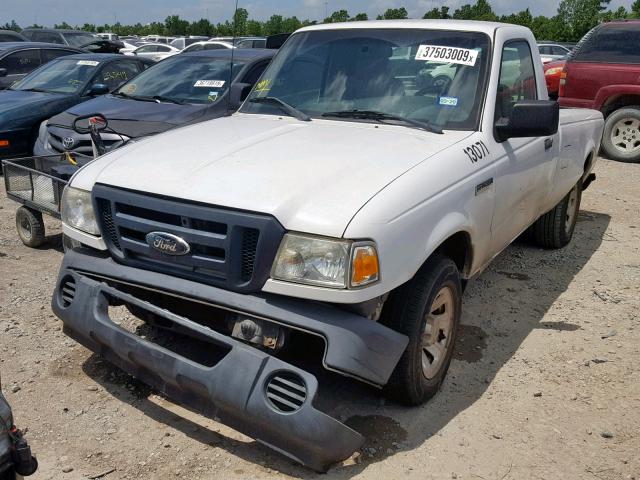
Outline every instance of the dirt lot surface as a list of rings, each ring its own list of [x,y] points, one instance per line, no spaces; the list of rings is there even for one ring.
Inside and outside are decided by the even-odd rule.
[[[322,395],[317,404],[368,436],[363,450],[322,476],[294,464],[247,437],[175,405],[65,337],[48,304],[62,257],[59,225],[48,221],[49,243],[37,251],[22,246],[14,230],[15,205],[2,196],[0,203],[0,368],[4,390],[40,461],[39,479],[296,478],[342,479],[353,478],[488,479],[582,479],[605,480],[640,479],[640,166],[601,160],[596,169],[598,179],[585,194],[575,238],[567,248],[553,252],[518,243],[499,256],[490,268],[469,285],[465,297],[460,342],[447,380],[437,397],[420,408],[407,409],[385,401],[376,390],[330,374],[321,374]]]

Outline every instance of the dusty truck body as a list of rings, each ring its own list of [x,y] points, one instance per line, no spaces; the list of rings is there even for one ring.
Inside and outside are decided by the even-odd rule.
[[[362,444],[363,436],[313,407],[319,386],[315,376],[299,367],[287,352],[319,340],[323,346],[319,361],[328,369],[382,388],[391,398],[415,406],[435,395],[448,369],[460,315],[463,286],[527,228],[543,247],[560,248],[571,241],[583,188],[594,178],[591,172],[602,133],[602,114],[589,110],[561,111],[549,100],[534,38],[526,28],[494,23],[445,21],[385,21],[309,27],[292,34],[236,115],[182,128],[110,153],[81,169],[71,180],[63,199],[63,229],[76,246],[65,254],[52,304],[68,335],[165,393],[319,471],[347,457]],[[114,323],[109,308],[123,304],[146,324],[190,341],[193,347],[182,351]],[[422,82],[432,64],[451,64],[456,73],[445,87]],[[204,344],[205,358],[194,355],[196,344]]]

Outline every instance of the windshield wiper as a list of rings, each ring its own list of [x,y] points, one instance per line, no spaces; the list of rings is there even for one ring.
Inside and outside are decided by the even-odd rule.
[[[279,108],[286,113],[295,118],[299,120],[307,122],[311,121],[311,118],[303,112],[276,97],[266,96],[268,97],[256,97],[249,100],[249,102],[254,103],[261,103],[270,104],[275,106]]]
[[[15,89],[11,88],[11,90],[20,91],[38,92],[43,93],[53,93],[50,91],[45,89],[39,88],[33,88],[19,89]]]
[[[164,96],[160,95],[157,95],[152,97],[154,99],[161,102],[170,103],[181,105],[183,105],[187,103],[187,102],[169,97]]]
[[[127,94],[123,92],[113,92],[112,95],[139,101],[158,103],[157,99],[153,97],[142,96],[138,96]]]
[[[322,117],[347,118],[373,120],[382,123],[389,123],[393,122],[402,123],[408,126],[425,130],[434,133],[443,134],[443,129],[430,123],[411,119],[404,117],[376,111],[364,110],[347,110],[343,111],[327,112],[322,114]]]

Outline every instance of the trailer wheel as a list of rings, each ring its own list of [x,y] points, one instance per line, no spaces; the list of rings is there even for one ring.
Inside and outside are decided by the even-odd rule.
[[[462,292],[459,273],[454,261],[440,254],[434,254],[421,268],[415,276],[398,290],[384,311],[382,321],[391,328],[409,337],[409,343],[384,390],[388,397],[403,404],[418,405],[427,401],[437,393],[445,377],[451,361],[461,314]]]
[[[575,228],[576,223],[580,208],[582,190],[580,180],[565,197],[550,211],[540,217],[531,227],[533,237],[536,243],[544,248],[551,249],[558,249],[564,247],[571,241]]]
[[[42,245],[45,239],[45,228],[41,212],[29,208],[22,205],[16,212],[16,226],[18,234],[22,242],[27,246],[32,248],[36,248]]]

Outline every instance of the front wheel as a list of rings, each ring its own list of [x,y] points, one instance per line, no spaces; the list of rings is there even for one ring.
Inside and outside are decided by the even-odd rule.
[[[607,117],[604,128],[603,134],[602,147],[606,155],[612,159],[619,161],[633,163],[640,162],[640,106],[620,108]]]
[[[399,288],[383,312],[382,322],[391,328],[409,337],[409,343],[384,390],[389,398],[408,405],[418,405],[427,401],[437,393],[445,377],[451,361],[457,332],[460,321],[462,290],[458,269],[452,260],[439,254],[434,254],[408,283]]]

